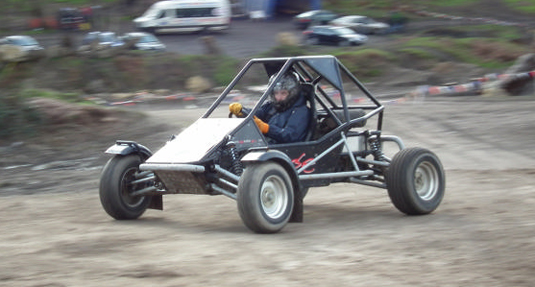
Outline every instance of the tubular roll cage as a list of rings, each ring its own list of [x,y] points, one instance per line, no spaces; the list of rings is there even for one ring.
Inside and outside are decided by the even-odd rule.
[[[380,188],[386,188],[385,181],[372,170],[360,170],[358,162],[386,168],[390,165],[390,159],[385,156],[380,160],[367,159],[353,153],[347,139],[348,137],[361,136],[383,142],[388,141],[396,143],[401,150],[405,148],[401,139],[395,136],[381,135],[384,107],[364,86],[354,75],[333,56],[301,56],[299,57],[283,57],[252,59],[246,64],[218,98],[201,117],[206,119],[221,103],[224,99],[234,88],[249,68],[255,64],[264,64],[267,68],[271,63],[280,68],[273,82],[277,82],[283,76],[284,72],[291,68],[295,69],[305,82],[315,86],[314,100],[322,106],[322,112],[326,113],[336,121],[337,127],[320,138],[309,142],[312,143],[317,142],[326,137],[331,137],[339,134],[341,138],[312,160],[296,170],[297,178],[304,181],[318,179],[345,178],[352,182]],[[196,173],[214,173],[219,175],[213,182],[209,183],[209,189],[233,199],[237,198],[236,191],[240,176],[233,173],[216,164],[209,166],[198,164],[140,164],[140,170],[145,171],[141,180],[152,180],[156,177],[151,171],[180,171]],[[305,170],[341,145],[345,147],[354,170],[342,172],[333,172],[314,174],[302,174]],[[374,105],[349,106],[345,96],[345,91],[342,82],[340,72],[344,73],[363,93]],[[341,107],[332,100],[323,88],[317,85],[320,80],[325,80],[340,90]],[[358,127],[373,116],[378,116],[376,131],[350,132],[351,128]],[[150,195],[170,193],[156,185],[137,191],[134,195]],[[332,73],[326,76],[320,71],[321,67],[314,64],[314,60],[327,60],[333,63]],[[351,119],[349,109],[361,109],[367,112],[361,117]],[[265,101],[273,89],[272,84],[262,95],[259,102]],[[342,120],[335,114],[335,109],[343,112]],[[315,71],[319,75],[314,78],[307,67]],[[265,148],[255,148],[254,151],[267,151],[270,147]],[[257,104],[249,114],[254,114],[259,107]],[[332,81],[333,77],[339,80],[338,84]],[[245,121],[236,128],[238,129],[244,125]]]

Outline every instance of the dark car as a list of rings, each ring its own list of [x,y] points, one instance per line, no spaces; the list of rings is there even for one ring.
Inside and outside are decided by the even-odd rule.
[[[324,25],[333,20],[339,17],[337,14],[327,10],[312,10],[310,11],[304,12],[295,16],[293,20],[294,25],[299,29],[303,30],[313,25]]]
[[[348,28],[343,27],[327,26],[314,26],[309,29],[303,32],[304,38],[304,42],[309,45],[325,44],[330,45],[346,46],[361,45],[367,42],[368,38],[367,36],[356,33],[352,30]]]
[[[84,37],[82,41],[82,45],[88,45],[92,43],[93,42],[97,42],[102,45],[108,45],[112,47],[118,47],[124,45],[124,42],[120,39],[118,38],[114,32],[100,32],[96,31],[94,32],[90,32]]]

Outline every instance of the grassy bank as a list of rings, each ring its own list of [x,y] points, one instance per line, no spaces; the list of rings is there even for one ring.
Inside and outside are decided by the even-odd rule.
[[[70,102],[83,103],[81,96],[86,93],[105,92],[131,92],[147,89],[167,89],[175,91],[184,90],[188,77],[202,76],[210,81],[213,86],[226,86],[245,62],[240,59],[217,56],[193,55],[180,55],[172,53],[145,53],[133,51],[112,58],[98,58],[73,56],[43,59],[37,62],[4,65],[0,65],[0,138],[15,138],[32,135],[44,122],[38,113],[26,104],[26,99],[33,97],[55,98]],[[400,66],[404,68],[430,69],[444,62],[454,62],[469,63],[492,71],[503,70],[509,66],[522,54],[533,52],[530,30],[513,26],[482,24],[463,26],[449,26],[423,28],[414,33],[390,35],[394,40],[392,45],[376,48],[366,47],[328,49],[329,53],[337,57],[362,81],[376,81],[393,67]],[[324,0],[324,8],[345,14],[362,14],[380,18],[393,9],[402,6],[459,15],[489,2],[481,0],[461,0],[439,1],[407,0],[403,1],[385,0],[368,1]],[[125,3],[117,0],[5,0],[4,13],[11,11],[19,13],[36,13],[35,8],[41,5],[67,5],[76,6]],[[319,47],[279,46],[257,56],[284,56],[325,54]],[[522,15],[535,14],[535,3],[528,1],[505,0],[499,2],[513,12],[521,10]],[[418,17],[411,13],[409,17]],[[417,21],[422,19],[412,18]]]

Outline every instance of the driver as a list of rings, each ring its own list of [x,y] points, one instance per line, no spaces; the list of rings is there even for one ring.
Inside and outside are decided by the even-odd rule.
[[[270,96],[270,100],[261,106],[254,116],[254,121],[262,133],[270,138],[270,143],[289,143],[293,142],[304,141],[306,136],[311,112],[306,104],[306,100],[301,90],[298,75],[293,72],[286,74],[276,83]],[[245,117],[244,113],[249,109],[244,109],[240,103],[234,102],[229,105],[230,112],[238,117]],[[270,83],[275,76],[275,75],[270,78]]]

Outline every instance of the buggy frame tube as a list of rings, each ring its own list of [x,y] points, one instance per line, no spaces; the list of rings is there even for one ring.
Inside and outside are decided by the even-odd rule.
[[[226,180],[221,178],[218,178],[218,182],[227,186],[235,190],[237,190],[237,185]]]
[[[187,164],[181,164],[177,163],[173,164],[171,163],[167,164],[149,163],[144,163],[139,166],[139,169],[147,171],[152,170],[152,171],[156,170],[171,171],[184,171],[191,172],[202,173],[205,171],[205,167],[201,165]]]
[[[153,192],[159,190],[154,186],[150,186],[145,188],[134,192],[129,195],[131,196],[135,196],[148,195],[148,193]]]
[[[221,193],[221,194],[226,196],[230,198],[235,200],[237,199],[237,195],[227,191],[219,187],[215,184],[211,183],[210,186],[214,191]]]
[[[357,171],[343,172],[331,173],[315,174],[303,175],[299,175],[299,179],[302,180],[322,179],[325,178],[335,178],[352,177],[369,175],[373,175],[375,171],[369,170],[365,170],[367,171]]]
[[[222,168],[218,165],[215,165],[214,168],[216,171],[233,180],[236,182],[239,182],[240,177]]]
[[[297,171],[298,174],[307,169],[313,164],[315,164],[315,163],[326,155],[333,150],[338,146],[344,143],[345,139],[341,138],[343,139],[341,139],[326,150],[321,153],[321,154],[317,156],[312,160],[306,164],[298,170]]]
[[[381,141],[385,142],[387,141],[396,143],[400,149],[400,150],[405,149],[405,146],[401,139],[402,138],[396,137],[398,136],[388,135],[382,135],[380,138]]]
[[[343,143],[348,150],[348,155],[351,159],[353,166],[355,169],[354,171],[331,173],[327,173],[304,175],[300,175],[297,177],[301,180],[319,179],[326,178],[336,178],[357,176],[372,175],[374,172],[370,170],[368,171],[360,171],[358,167],[357,162],[354,156],[351,152],[347,139],[343,132],[341,134],[341,139],[319,155],[299,169],[297,173],[300,173],[308,168],[316,162],[325,156],[337,147]]]
[[[231,82],[224,90],[221,95],[227,95],[234,87],[238,82],[251,66],[256,62],[251,61],[247,62],[247,63],[234,78]],[[223,100],[226,97],[218,97],[218,98],[210,107],[201,117],[203,118],[207,118]]]
[[[129,183],[131,184],[136,184],[145,182],[150,181],[155,179],[155,176],[153,175],[148,177],[147,177],[132,181],[132,182]]]
[[[379,188],[386,188],[386,184],[382,183],[373,182],[365,180],[363,180],[355,178],[350,178],[349,180],[352,182],[364,185],[366,185]]]

